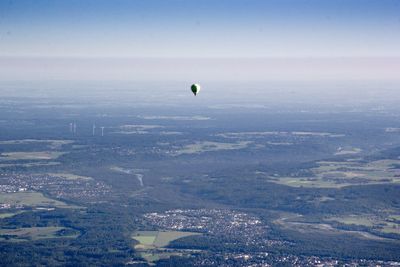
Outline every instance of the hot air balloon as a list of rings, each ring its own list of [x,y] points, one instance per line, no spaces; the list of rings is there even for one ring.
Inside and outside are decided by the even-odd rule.
[[[199,84],[195,84],[191,85],[191,90],[195,96],[200,92],[200,88],[201,88]]]

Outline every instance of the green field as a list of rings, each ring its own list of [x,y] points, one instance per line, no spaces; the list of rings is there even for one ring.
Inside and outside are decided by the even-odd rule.
[[[60,164],[62,163],[58,162],[51,161],[49,162],[38,162],[20,163],[8,163],[0,164],[0,168],[21,167],[27,168],[32,167],[49,166],[61,165]]]
[[[149,132],[149,130],[159,129],[160,128],[164,128],[164,126],[158,125],[123,125],[119,127],[120,129],[120,131],[115,131],[111,133],[116,134],[127,134],[125,135],[134,134],[148,134]]]
[[[385,222],[385,223],[380,230],[381,232],[386,233],[391,233],[400,235],[400,224],[391,222]]]
[[[200,235],[200,233],[190,232],[168,231],[136,231],[131,237],[140,243],[135,246],[136,250],[140,252],[141,257],[146,260],[149,264],[153,264],[156,261],[174,256],[182,256],[185,254],[175,250],[172,252],[165,248],[169,243],[180,238],[196,235]]]
[[[151,246],[155,248],[159,248],[167,246],[169,243],[180,238],[188,236],[199,235],[199,233],[191,232],[168,231],[138,231],[133,234],[132,238],[136,240],[142,245]]]
[[[171,257],[172,256],[177,256],[181,257],[186,255],[188,254],[177,252],[178,251],[173,252],[159,251],[153,251],[149,252],[144,252],[140,254],[143,259],[150,265],[154,265],[154,261],[155,262],[162,259],[167,259]]]
[[[9,241],[14,242],[35,240],[53,238],[75,238],[80,234],[72,229],[70,229],[63,227],[56,227],[50,226],[52,227],[31,227],[27,228],[7,229],[0,229],[0,241]],[[66,230],[70,230],[68,232],[62,233]]]
[[[27,207],[46,207],[67,208],[78,208],[75,206],[69,205],[63,202],[45,197],[42,193],[36,192],[18,192],[14,193],[0,193],[0,204],[9,204],[12,206],[21,205]]]
[[[65,154],[65,152],[51,151],[42,151],[38,152],[5,152],[0,154],[0,161],[5,161],[24,160],[52,160],[56,159],[64,154]]]
[[[400,215],[391,215],[390,214],[389,219],[393,220],[400,221]]]
[[[0,213],[0,219],[9,218],[21,213],[23,212],[21,211],[17,212],[7,213]]]
[[[325,132],[307,132],[295,131],[291,132],[281,131],[256,131],[254,132],[229,132],[217,134],[217,136],[223,137],[226,138],[251,138],[269,136],[291,136],[312,137],[328,137],[335,138],[342,137],[346,136],[344,134],[340,134]]]
[[[333,155],[347,155],[358,154],[362,152],[362,149],[358,148],[345,148],[343,149],[338,149],[338,151]]]
[[[356,215],[353,216],[335,217],[328,218],[320,223],[314,222],[308,222],[304,216],[299,214],[289,213],[282,213],[282,215],[277,219],[273,222],[283,229],[291,230],[307,234],[319,234],[342,235],[351,235],[363,239],[385,241],[393,241],[393,239],[382,237],[377,234],[366,231],[350,230],[345,230],[337,227],[331,222],[335,221],[343,223],[346,222],[349,224],[354,224],[354,222],[367,224],[364,226],[372,226],[370,221],[366,217],[356,218]]]
[[[397,215],[391,215],[386,217],[382,217],[374,216],[367,214],[361,215],[357,215],[353,214],[355,215],[339,216],[331,217],[326,219],[326,221],[335,221],[343,224],[352,225],[359,225],[369,227],[373,230],[377,232],[387,233],[400,234],[400,224],[397,220],[393,219],[399,216]]]
[[[355,225],[359,225],[371,227],[374,226],[374,222],[377,220],[370,216],[350,215],[346,216],[341,216],[333,217],[326,219],[329,221],[337,221],[337,222],[350,225],[354,224]]]
[[[305,187],[328,188],[340,188],[345,186],[356,185],[385,184],[400,183],[400,170],[394,166],[400,165],[400,160],[379,160],[367,163],[356,161],[334,162],[336,161],[323,161],[317,162],[317,167],[309,169],[313,175],[305,177],[299,177],[291,176],[281,177],[269,176],[268,179],[272,182],[294,187]]]
[[[242,141],[235,143],[229,143],[215,142],[205,141],[203,142],[197,142],[194,144],[187,145],[181,148],[177,148],[173,153],[170,153],[174,156],[177,156],[185,154],[196,154],[200,153],[217,151],[224,150],[230,150],[243,149],[247,147],[249,147],[247,146],[253,142],[247,141]]]
[[[156,239],[157,235],[155,234],[153,235],[139,235],[132,237],[136,240],[141,244],[144,245],[149,246],[153,245]]]
[[[46,144],[49,148],[54,149],[59,149],[64,145],[65,145],[73,143],[75,142],[71,140],[58,140],[46,139],[42,140],[38,139],[22,139],[18,140],[10,140],[0,141],[0,145],[22,145],[31,144],[42,143]]]

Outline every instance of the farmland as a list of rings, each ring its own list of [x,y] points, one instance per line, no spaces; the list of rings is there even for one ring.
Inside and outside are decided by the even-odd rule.
[[[0,241],[18,242],[25,241],[33,241],[41,239],[58,238],[76,238],[79,234],[79,233],[70,229],[63,227],[55,227],[49,226],[51,227],[32,227],[28,228],[6,229],[0,229]]]
[[[63,202],[45,197],[42,193],[36,192],[18,192],[14,193],[0,193],[0,205],[12,207],[48,207],[65,208],[69,208],[73,207]]]
[[[384,233],[395,234],[400,235],[400,221],[395,219],[390,216],[378,216],[371,214],[354,214],[350,215],[337,217],[326,218],[327,221],[335,221],[346,225],[365,226],[371,231],[379,233]]]
[[[0,154],[0,161],[8,161],[27,160],[52,160],[56,159],[66,153],[62,152],[50,151],[41,151],[39,152],[5,152]]]
[[[136,240],[141,244],[138,245],[142,245],[146,247],[153,248],[159,248],[167,246],[170,242],[180,238],[188,236],[199,235],[199,233],[192,232],[170,231],[137,231],[139,232],[135,232],[132,238]]]
[[[174,151],[172,153],[173,156],[178,156],[186,154],[195,154],[207,152],[212,152],[224,150],[232,150],[243,149],[247,147],[248,145],[252,143],[253,142],[246,141],[242,141],[235,143],[226,143],[216,142],[204,141],[202,142],[198,142],[194,144],[185,145],[184,147],[180,148],[178,148]]]
[[[182,256],[188,252],[183,253],[184,251],[166,249],[165,247],[173,241],[181,238],[190,236],[199,235],[199,233],[192,232],[170,231],[136,231],[131,237],[140,243],[134,247],[139,251],[141,256],[149,263],[152,263],[156,261],[164,258],[168,258],[172,256]]]
[[[61,149],[63,145],[66,145],[71,144],[75,141],[71,140],[51,140],[47,139],[42,140],[38,139],[23,139],[19,140],[10,140],[0,141],[0,145],[21,145],[42,144],[46,146],[51,149],[58,150],[56,149]]]
[[[280,184],[295,187],[335,188],[339,188],[351,185],[385,184],[400,184],[400,170],[397,166],[400,164],[400,160],[382,160],[367,162],[353,160],[351,161],[321,161],[316,163],[318,167],[313,167],[308,171],[312,174],[308,176],[269,177],[270,181]]]

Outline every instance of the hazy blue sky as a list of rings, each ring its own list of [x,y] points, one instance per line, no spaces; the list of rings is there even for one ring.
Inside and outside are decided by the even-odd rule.
[[[62,78],[61,72],[74,68],[78,61],[56,63],[52,61],[38,62],[46,57],[102,57],[117,58],[140,57],[165,57],[169,58],[196,57],[260,58],[265,57],[301,58],[338,57],[380,57],[380,63],[385,69],[393,71],[393,67],[399,67],[399,61],[393,65],[393,59],[400,56],[400,0],[209,0],[191,1],[187,0],[107,0],[0,0],[0,72],[0,78],[17,76],[18,68],[28,73],[27,65],[32,64],[33,69],[43,66],[49,71],[59,68],[60,73],[51,77]],[[27,57],[28,62],[16,61],[9,57]],[[83,74],[85,70],[79,69],[77,74]],[[14,67],[15,73],[11,73],[10,65]],[[260,69],[265,66],[257,64]],[[43,70],[40,75],[46,76]],[[103,76],[107,75],[107,67]]]
[[[199,57],[245,57],[276,56],[281,57],[304,56],[400,56],[400,0],[394,0],[201,0],[196,1],[184,0],[179,1],[163,0],[32,0],[18,1],[0,0],[0,54],[14,56],[104,56]]]

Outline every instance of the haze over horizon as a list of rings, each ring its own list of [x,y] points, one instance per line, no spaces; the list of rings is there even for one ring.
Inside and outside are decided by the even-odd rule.
[[[397,80],[400,67],[400,2],[394,0],[372,1],[349,0],[323,1],[308,0],[262,1],[167,1],[102,1],[51,1],[47,0],[31,1],[1,1],[0,9],[0,80],[150,80],[242,80]]]

